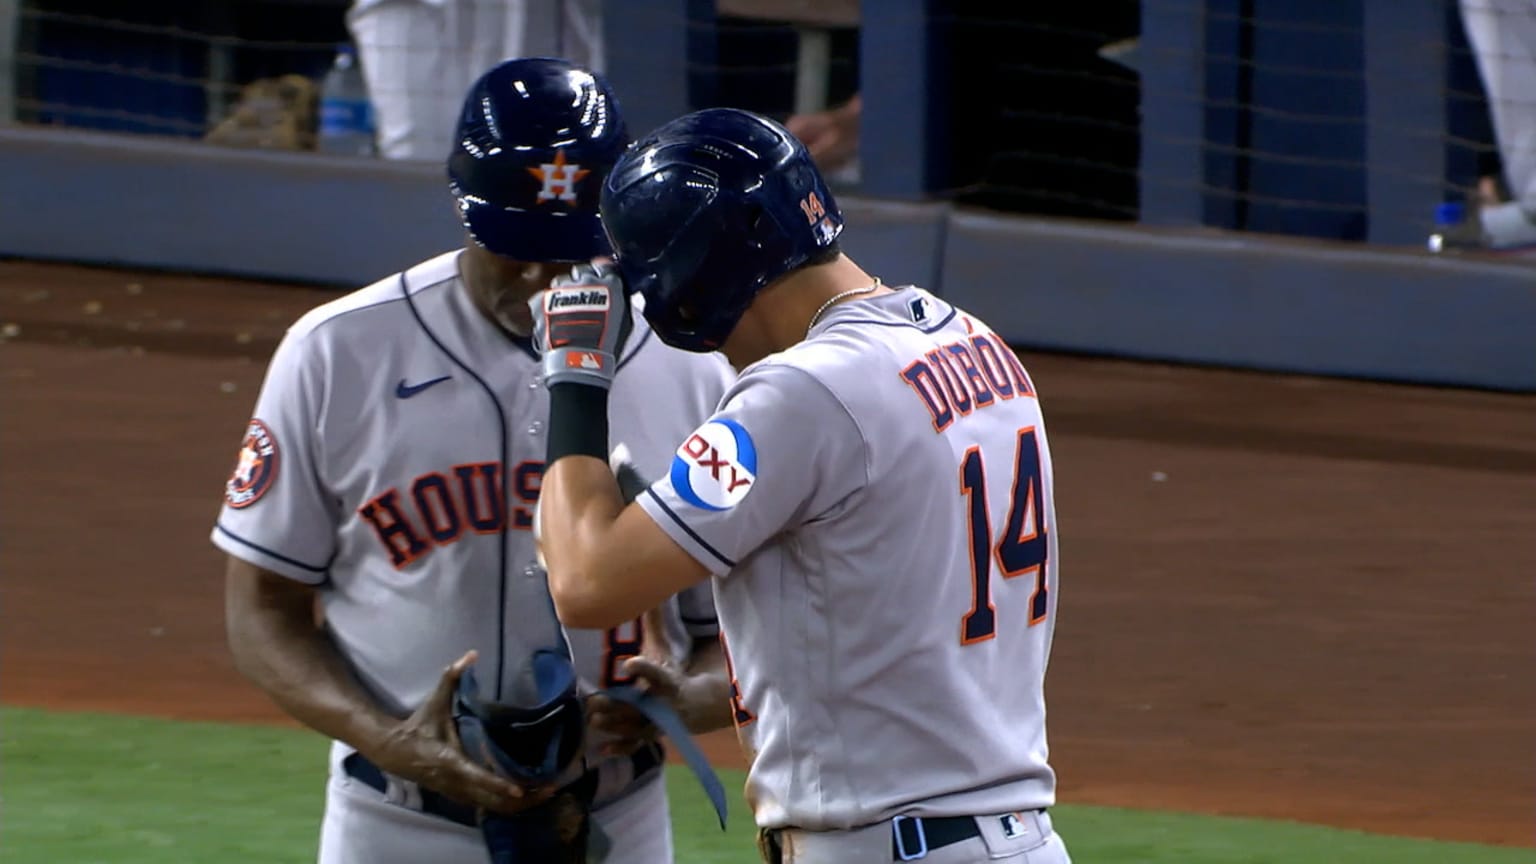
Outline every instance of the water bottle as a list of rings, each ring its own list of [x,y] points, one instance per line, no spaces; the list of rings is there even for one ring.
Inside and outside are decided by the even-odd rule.
[[[376,153],[372,110],[366,87],[353,47],[349,44],[341,44],[338,48],[333,64],[323,79],[321,88],[318,150],[327,153],[360,156],[372,156]]]
[[[1452,251],[1457,247],[1457,234],[1465,232],[1464,228],[1459,229],[1466,217],[1466,209],[1464,204],[1457,202],[1446,202],[1437,206],[1435,212],[1435,229],[1428,239],[1428,252],[1439,254]]]

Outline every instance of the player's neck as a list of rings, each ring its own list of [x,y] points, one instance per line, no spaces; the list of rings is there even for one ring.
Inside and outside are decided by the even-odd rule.
[[[841,256],[831,263],[799,271],[784,281],[781,312],[772,317],[774,337],[780,351],[804,340],[809,329],[838,305],[890,291],[883,287],[875,288],[876,280],[846,256]]]
[[[842,303],[890,292],[884,285],[871,290],[876,280],[845,255],[832,262],[798,271],[774,284],[758,296],[727,343],[725,353],[737,369],[789,348],[804,340],[818,312],[823,320],[831,309]]]

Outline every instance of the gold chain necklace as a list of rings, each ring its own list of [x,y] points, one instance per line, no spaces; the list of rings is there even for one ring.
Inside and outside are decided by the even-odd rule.
[[[866,287],[851,289],[836,294],[823,303],[813,316],[807,328],[806,337],[810,337],[810,332],[818,322],[823,314],[832,306],[842,300],[854,296],[873,292],[881,286],[881,278],[876,276],[872,285]]]

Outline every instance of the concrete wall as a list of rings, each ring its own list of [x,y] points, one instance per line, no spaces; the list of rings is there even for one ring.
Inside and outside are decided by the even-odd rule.
[[[847,251],[890,283],[917,282],[938,291],[984,318],[1016,344],[1047,349],[1305,373],[1536,392],[1536,264],[1483,262],[1341,245],[1235,235],[1046,221],[954,211],[944,206],[844,198]],[[220,150],[192,141],[0,127],[0,255],[358,286],[462,242],[440,167],[295,154]]]

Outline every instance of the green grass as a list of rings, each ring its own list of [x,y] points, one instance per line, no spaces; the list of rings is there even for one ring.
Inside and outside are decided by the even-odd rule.
[[[0,710],[0,861],[16,864],[165,864],[169,862],[218,862],[222,864],[312,862],[323,795],[326,744],[317,736],[293,730],[176,722],[92,714],[68,714],[11,708]],[[1394,864],[1507,864],[1536,861],[1536,851],[1400,839],[1288,823],[1064,806],[1052,812],[1078,863],[1295,864],[1318,862],[1390,862]],[[757,861],[752,829],[740,798],[741,774],[724,771],[722,778],[733,795],[730,832],[721,834],[702,794],[685,770],[669,775],[679,864],[750,864]]]

